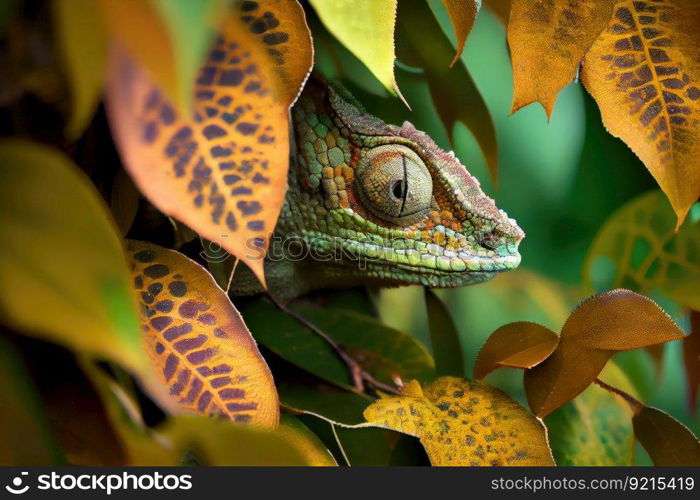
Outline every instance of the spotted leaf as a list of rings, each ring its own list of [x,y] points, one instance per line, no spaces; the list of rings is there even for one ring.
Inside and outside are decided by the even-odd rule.
[[[605,125],[610,133],[622,139],[642,160],[669,199],[677,216],[678,226],[683,222],[691,205],[700,198],[700,171],[697,167],[697,159],[700,154],[700,26],[700,3],[695,0],[623,0],[616,3],[613,18],[586,55],[581,76],[582,81],[599,105]]]
[[[611,16],[614,0],[513,0],[508,25],[508,41],[513,65],[514,87],[513,112],[533,102],[540,102],[544,107],[549,118],[552,112],[558,92],[575,79],[579,64],[599,33],[605,28]]]
[[[472,382],[457,377],[443,377],[429,384],[423,389],[417,381],[410,381],[397,396],[388,396],[373,403],[364,412],[365,419],[382,427],[418,437],[430,458],[431,464],[439,466],[480,465],[517,465],[522,466],[555,465],[547,443],[546,431],[542,423],[516,402],[504,393],[479,381]]]
[[[639,196],[616,211],[605,223],[596,236],[589,250],[584,266],[584,280],[589,287],[597,291],[623,287],[644,294],[657,290],[686,306],[700,310],[700,289],[697,285],[700,279],[700,220],[687,220],[676,233],[675,229],[676,217],[660,191],[656,190]]]
[[[139,188],[160,210],[181,220],[207,239],[216,242],[249,265],[263,283],[263,256],[283,203],[289,159],[288,111],[310,69],[312,48],[302,9],[297,3],[280,0],[244,1],[228,15],[195,84],[194,107],[192,116],[181,116],[138,64],[117,47],[111,54],[107,105],[110,118],[124,163]]]
[[[202,267],[179,253],[150,244],[131,241],[128,246],[133,268],[134,286],[141,303],[141,320],[147,352],[163,383],[168,387],[170,396],[184,410],[213,416],[220,415],[235,421],[270,428],[276,427],[279,418],[278,397],[271,374],[244,322],[225,293]]]

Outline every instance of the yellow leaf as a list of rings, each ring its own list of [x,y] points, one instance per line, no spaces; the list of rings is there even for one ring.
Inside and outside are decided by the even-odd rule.
[[[635,435],[647,452],[656,466],[700,466],[700,442],[689,429],[666,413],[658,409],[642,406],[633,417],[633,424]]]
[[[297,418],[287,415],[283,415],[276,435],[278,435],[291,444],[305,456],[310,466],[337,466],[336,461],[320,439],[313,433]]]
[[[580,62],[596,38],[607,24],[611,17],[614,0],[513,0],[508,27],[508,39],[513,67],[514,83],[514,97],[511,111],[515,112],[521,108],[533,102],[540,102],[550,118],[559,91],[575,78]]]
[[[66,132],[69,138],[77,139],[91,119],[97,107],[102,90],[106,68],[107,52],[107,42],[99,6],[95,1],[65,0],[54,0],[54,19],[60,52],[67,70],[67,76],[71,87],[72,110]]]
[[[476,379],[481,379],[491,372],[500,367],[530,368],[545,360],[554,350],[558,343],[559,339],[556,333],[545,327],[536,323],[528,322],[515,322],[503,326],[492,333],[480,350],[474,366],[474,375]]]
[[[455,31],[457,42],[457,51],[455,56],[450,65],[451,67],[460,59],[468,36],[475,22],[478,12],[480,4],[477,0],[441,0],[447,10],[452,25]]]
[[[289,159],[288,112],[310,68],[312,48],[302,9],[295,1],[267,0],[256,2],[245,2],[225,19],[222,32],[201,71],[195,87],[194,115],[190,117],[179,114],[141,68],[122,51],[115,51],[111,56],[108,92],[108,112],[125,166],[142,192],[162,211],[182,221],[208,240],[216,242],[247,264],[264,284],[263,257],[284,199]]]
[[[129,242],[135,289],[140,298],[142,307],[141,321],[147,353],[163,384],[169,387],[169,395],[182,410],[213,416],[223,416],[237,422],[268,428],[276,428],[279,418],[279,401],[272,376],[244,322],[226,294],[200,265],[177,252],[143,242]]]
[[[394,76],[394,31],[397,6],[397,0],[309,0],[325,26],[335,37],[357,57],[392,94],[402,98]]]
[[[585,86],[598,103],[605,126],[612,135],[619,137],[639,156],[669,199],[677,216],[677,227],[683,222],[691,205],[700,198],[700,171],[697,167],[697,159],[700,155],[700,35],[700,3],[695,0],[659,0],[652,4],[630,0],[621,0],[616,3],[612,20],[593,45],[585,58],[581,78]]]
[[[397,396],[386,397],[371,404],[364,412],[365,420],[383,427],[418,437],[425,449],[433,465],[442,466],[475,465],[479,466],[508,465],[513,466],[554,465],[547,441],[545,428],[535,417],[504,393],[479,381],[471,382],[467,380],[453,377],[443,377],[426,386],[421,393],[418,383],[413,381]]]
[[[656,190],[641,195],[617,210],[605,223],[596,236],[588,252],[584,266],[584,280],[588,287],[597,290],[625,287],[643,294],[658,290],[684,305],[700,311],[700,254],[696,249],[700,247],[700,221],[687,221],[675,232],[676,216],[661,192]]]
[[[627,290],[616,290],[594,296],[583,302],[571,315],[563,326],[559,343],[553,354],[540,364],[527,371],[524,379],[528,402],[531,408],[538,416],[543,417],[581,393],[598,375],[614,352],[636,349],[656,344],[684,338],[684,334],[665,312],[649,299]]]
[[[137,308],[132,293],[129,273],[121,242],[106,206],[89,180],[76,166],[60,153],[35,143],[21,140],[2,140],[0,144],[0,163],[3,172],[0,188],[0,304],[3,310],[3,321],[28,334],[63,345],[72,349],[116,361],[146,377],[152,371],[142,348],[138,325]]]

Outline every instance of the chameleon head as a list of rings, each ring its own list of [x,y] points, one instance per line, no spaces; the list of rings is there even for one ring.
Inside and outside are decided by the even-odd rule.
[[[295,176],[304,200],[288,195],[288,203],[296,213],[295,233],[301,234],[309,246],[320,251],[342,251],[338,260],[341,264],[354,266],[367,279],[390,285],[418,283],[434,287],[450,287],[482,282],[500,272],[515,268],[521,262],[517,247],[525,233],[481,189],[479,184],[453,154],[441,150],[430,137],[407,122],[400,127],[387,124],[364,113],[332,89],[315,90],[305,92],[295,109],[294,116],[299,155]]]

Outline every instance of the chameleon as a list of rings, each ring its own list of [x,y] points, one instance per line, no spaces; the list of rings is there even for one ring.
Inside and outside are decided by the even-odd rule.
[[[399,126],[389,124],[367,113],[356,99],[341,86],[312,77],[292,110],[293,157],[290,164],[286,197],[264,263],[268,290],[277,300],[288,301],[313,290],[363,285],[391,287],[415,284],[440,288],[456,287],[484,282],[503,272],[516,268],[522,260],[517,248],[525,235],[518,225],[483,192],[477,179],[470,174],[453,153],[444,151],[426,134],[407,122]],[[242,265],[232,283],[233,295],[250,295],[262,292],[262,286],[250,271]]]

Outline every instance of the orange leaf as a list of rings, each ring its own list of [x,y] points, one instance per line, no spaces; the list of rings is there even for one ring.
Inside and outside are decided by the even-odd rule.
[[[245,262],[264,284],[263,257],[284,200],[289,158],[289,109],[310,69],[312,56],[311,40],[302,10],[298,3],[278,0],[245,2],[222,23],[222,31],[201,71],[195,87],[193,116],[181,116],[143,70],[120,49],[115,49],[111,55],[107,105],[111,122],[125,166],[144,195],[163,212],[179,219],[207,239],[215,242]]]
[[[100,0],[100,5],[105,23],[111,38],[137,56],[139,64],[148,70],[153,81],[160,86],[168,97],[174,100],[180,98],[180,92],[177,86],[178,80],[176,76],[176,59],[167,30],[151,2],[140,0]]]
[[[611,356],[617,351],[624,351],[684,338],[684,334],[665,312],[649,299],[627,290],[616,290],[591,297],[581,304],[571,315],[563,326],[559,344],[552,355],[543,362],[525,373],[525,388],[531,409],[539,416],[543,417],[578,395],[596,378]]]
[[[700,197],[700,171],[697,167],[697,159],[700,155],[700,32],[700,3],[695,0],[659,0],[653,3],[622,0],[615,5],[615,13],[610,23],[593,45],[585,58],[581,78],[585,86],[598,103],[605,126],[611,134],[622,139],[642,160],[669,199],[678,219],[678,227],[683,222],[690,207]]]
[[[585,348],[615,351],[627,351],[684,338],[684,333],[662,309],[653,300],[628,290],[620,289],[595,295],[584,301],[571,315],[562,328],[560,345],[565,342],[574,342]]]
[[[511,112],[515,112],[521,108],[533,102],[540,102],[550,118],[559,91],[574,80],[581,60],[610,19],[614,0],[513,0],[510,15],[507,33],[513,67],[514,83],[514,97]]]
[[[531,368],[548,358],[557,346],[559,339],[556,333],[541,325],[531,322],[516,322],[502,326],[492,333],[480,350],[474,366],[474,377],[480,379],[500,367]]]
[[[642,406],[632,418],[635,437],[643,446],[656,466],[700,466],[700,442],[689,429],[669,415],[659,409]]]
[[[683,350],[685,370],[688,386],[688,398],[691,410],[694,412],[697,407],[698,390],[700,387],[700,312],[692,310],[690,314],[691,332],[683,341]]]
[[[476,0],[441,0],[447,10],[452,25],[456,35],[457,43],[457,49],[456,54],[449,66],[453,66],[461,57],[467,38],[473,27],[479,10],[479,6]]]
[[[271,374],[242,318],[225,293],[200,265],[177,252],[146,243],[131,241],[128,245],[134,272],[134,286],[140,297],[142,308],[142,326],[147,353],[163,384],[169,387],[170,397],[184,410],[207,415],[222,415],[236,422],[242,422],[261,427],[275,428],[279,419],[278,395]]]

